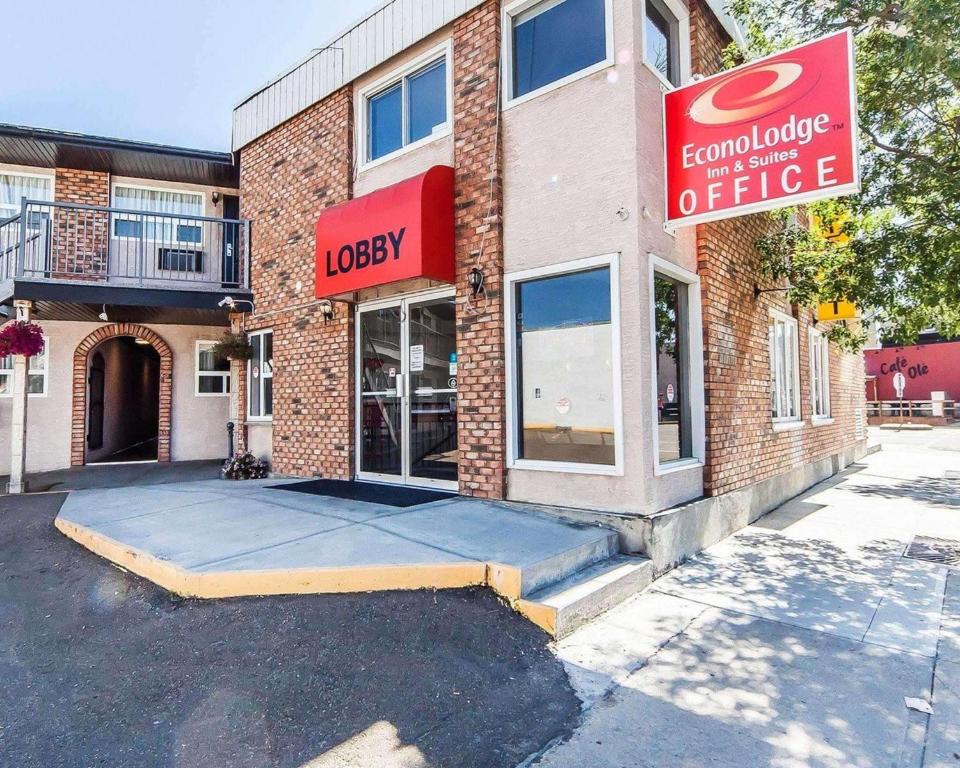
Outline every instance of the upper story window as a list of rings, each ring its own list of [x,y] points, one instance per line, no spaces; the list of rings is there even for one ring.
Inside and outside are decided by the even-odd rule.
[[[542,0],[516,3],[506,9],[505,27],[508,31],[507,49],[509,60],[507,83],[511,100],[528,96],[609,63],[611,45],[610,0]]]
[[[432,52],[426,62],[422,60],[376,84],[362,94],[365,120],[365,161],[369,163],[390,155],[406,147],[414,145],[448,132],[450,92],[448,74],[448,57],[446,50],[442,53]]]
[[[49,355],[49,340],[44,336],[44,349],[39,355],[30,357],[28,361],[27,392],[30,396],[45,396],[47,392],[47,374]],[[10,397],[13,393],[13,377],[14,361],[13,356],[0,357],[0,397]]]
[[[144,216],[117,214],[113,217],[112,233],[114,237],[144,239],[149,241],[175,244],[194,245],[201,243],[203,239],[202,221],[190,221],[189,217],[202,217],[204,213],[204,198],[201,193],[173,190],[117,185],[113,189],[113,207],[131,211],[139,211],[154,215]]]
[[[689,47],[689,19],[687,9],[676,0],[645,0],[643,50],[644,62],[660,76],[669,85],[678,86],[683,84],[685,72],[688,67]]]
[[[22,198],[26,197],[28,200],[53,201],[53,180],[51,176],[29,175],[10,173],[0,173],[0,220],[7,219],[20,213]]]
[[[799,358],[798,325],[796,319],[776,310],[771,310],[769,322],[769,345],[771,376],[771,400],[772,414],[774,422],[799,422],[801,418],[800,411]]]

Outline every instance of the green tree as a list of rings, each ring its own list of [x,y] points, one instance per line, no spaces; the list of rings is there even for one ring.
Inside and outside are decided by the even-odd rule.
[[[804,306],[845,297],[884,323],[886,336],[902,343],[913,341],[922,329],[932,327],[947,336],[960,335],[960,0],[905,0],[899,3],[876,0],[734,0],[731,9],[745,27],[746,48],[731,47],[726,54],[729,65],[849,27],[855,35],[861,153],[862,193],[809,206],[808,213],[843,237],[829,237],[816,227],[791,227],[793,219],[783,210],[772,215],[784,225],[758,243],[768,275],[789,280],[791,300]],[[861,333],[838,325],[831,333],[834,340],[852,349],[863,343]]]

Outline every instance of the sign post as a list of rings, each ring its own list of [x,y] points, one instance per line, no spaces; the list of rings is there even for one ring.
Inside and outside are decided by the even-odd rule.
[[[903,399],[906,383],[906,378],[902,372],[897,372],[893,378],[893,382],[899,402],[900,423],[903,424]]]
[[[665,93],[663,109],[666,162],[667,229],[763,211],[859,191],[856,96],[854,76],[852,32],[845,30],[746,64]]]

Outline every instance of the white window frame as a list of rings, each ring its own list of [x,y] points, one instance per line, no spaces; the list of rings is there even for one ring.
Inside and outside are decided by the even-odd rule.
[[[651,377],[652,455],[655,476],[705,466],[705,414],[703,346],[700,279],[698,275],[650,252],[648,281]],[[683,344],[687,352],[688,379],[692,457],[666,462],[660,462],[659,431],[657,427],[659,419],[659,408],[657,386],[657,348],[656,323],[655,278],[659,274],[687,285],[687,321],[688,337]]]
[[[50,186],[50,190],[49,199],[41,202],[52,202],[56,199],[55,192],[56,177],[55,173],[31,172],[19,170],[15,167],[0,165],[0,174],[8,176],[26,178],[37,178],[49,180]],[[21,214],[21,204],[18,202],[15,209],[9,216],[0,211],[0,220]]]
[[[816,426],[833,423],[830,387],[830,368],[829,361],[830,353],[829,340],[826,335],[814,328],[810,328],[808,335],[809,355],[810,361],[811,417],[812,423]],[[826,413],[817,411],[817,394],[820,390],[820,402],[826,405]]]
[[[185,249],[204,250],[205,236],[205,222],[201,220],[207,216],[207,195],[198,190],[173,187],[166,187],[128,183],[120,181],[111,183],[110,207],[116,207],[116,192],[117,188],[132,189],[199,197],[201,205],[201,212],[197,218],[202,219],[197,222],[201,229],[200,241],[158,240],[150,240],[143,236],[144,242],[155,243],[168,243],[172,246],[181,246]],[[110,236],[112,240],[131,241],[139,241],[142,237],[115,235],[115,220],[137,220],[134,216],[127,214],[113,213],[111,217],[110,226]],[[164,214],[146,210],[137,212],[145,215],[164,216]],[[158,266],[156,271],[169,271],[174,272],[183,270],[160,270]],[[203,263],[204,273],[208,264]],[[189,219],[188,215],[182,217]]]
[[[789,325],[793,328],[793,342],[791,351],[793,377],[793,403],[795,415],[779,416],[773,416],[773,409],[771,408],[772,421],[775,431],[790,430],[804,425],[801,407],[800,382],[799,325],[796,318],[782,311],[770,308],[769,313],[769,318]],[[768,344],[770,359],[770,389],[777,388],[778,404],[780,392],[777,375],[780,369],[775,341],[769,339],[769,321],[768,324]],[[782,413],[782,405],[778,410]]]
[[[361,159],[359,172],[365,171],[447,137],[452,134],[453,122],[453,48],[452,39],[448,39],[359,90],[355,99],[355,110],[357,127],[355,138],[356,155]],[[445,60],[446,90],[446,123],[434,130],[431,134],[416,141],[405,144],[398,149],[375,159],[370,159],[369,128],[369,100],[398,83],[403,83],[410,76],[440,61]],[[405,141],[408,129],[406,86],[403,86],[401,122]]]
[[[659,70],[648,61],[646,22],[646,7],[649,0],[641,0],[641,56],[642,64],[655,75],[662,88],[666,90],[672,90],[686,84],[691,76],[692,62],[689,9],[679,0],[658,0],[674,18],[678,26],[678,63],[679,71],[678,75],[679,83],[675,85],[665,78]]]
[[[271,423],[273,419],[272,411],[270,415],[253,415],[250,410],[252,399],[249,394],[253,383],[252,368],[255,360],[250,359],[247,364],[246,418],[248,422],[261,423]],[[267,378],[273,379],[273,369],[271,365],[269,372],[262,370],[261,375],[258,380],[258,384],[260,391],[260,403],[263,404],[264,398],[264,392],[263,381]],[[271,328],[248,332],[248,341],[256,336],[264,336],[268,334],[273,335],[273,328]],[[263,348],[263,341],[261,338],[261,351]]]
[[[508,274],[504,276],[505,299],[504,304],[506,336],[507,448],[507,468],[512,469],[595,475],[620,476],[624,475],[624,444],[622,391],[621,335],[619,253],[612,253]],[[518,380],[516,347],[515,284],[535,279],[575,273],[603,267],[609,268],[610,280],[612,367],[613,408],[615,441],[615,461],[613,465],[604,465],[575,462],[549,461],[519,458],[519,431],[516,421],[518,414],[516,384]]]
[[[197,340],[195,346],[195,396],[200,397],[229,397],[231,385],[231,371],[202,371],[200,367],[200,356],[203,349],[215,346],[218,342],[207,340]],[[223,392],[202,392],[200,386],[201,377],[220,377],[225,383]]]
[[[33,398],[44,398],[48,396],[49,384],[50,367],[49,344],[49,336],[43,335],[44,346],[43,351],[40,356],[44,362],[44,369],[28,369],[27,375],[28,381],[30,376],[41,376],[43,383],[43,388],[41,392],[32,393],[28,393],[28,397]],[[12,387],[13,369],[0,369],[0,378],[10,378],[10,384],[9,391],[4,394],[0,394],[0,398],[8,399],[13,397]]]
[[[539,5],[544,5],[544,11],[559,4],[565,0],[517,0],[502,7],[501,43],[502,59],[501,85],[504,96],[504,110],[514,107],[615,65],[615,53],[613,9],[613,0],[604,0],[606,43],[605,57],[601,61],[520,96],[514,97],[513,66],[513,23],[515,18]]]

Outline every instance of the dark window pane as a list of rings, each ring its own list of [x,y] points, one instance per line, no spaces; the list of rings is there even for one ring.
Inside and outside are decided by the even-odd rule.
[[[250,341],[253,348],[253,355],[249,364],[249,414],[254,417],[261,416],[260,382],[262,373],[262,335],[255,335],[250,337]]]
[[[41,374],[30,374],[27,378],[27,392],[30,394],[42,394],[44,390],[44,376]]]
[[[402,108],[402,84],[399,83],[369,100],[369,159],[374,160],[402,147],[403,143]]]
[[[179,242],[194,243],[199,243],[202,239],[202,230],[200,225],[189,225],[177,224],[177,239]]]
[[[263,416],[272,416],[272,406],[273,402],[272,393],[272,377],[264,379],[264,400],[263,398],[264,405]]]
[[[663,275],[655,275],[654,287],[656,333],[658,426],[659,462],[664,463],[692,457],[691,415],[688,388],[688,355],[685,345],[687,337],[687,286]]]
[[[677,85],[676,79],[675,54],[673,39],[675,24],[667,20],[671,18],[663,13],[654,6],[651,0],[647,0],[646,5],[645,34],[645,51],[646,61],[663,75],[670,83]]]
[[[517,322],[518,420],[519,456],[525,459],[607,465],[616,464],[615,408],[610,283],[609,269],[594,270],[520,283],[516,288]]]
[[[435,127],[446,124],[446,69],[445,60],[442,60],[409,77],[408,85],[409,141],[414,142],[431,135]]]
[[[606,56],[605,0],[565,0],[538,14],[536,8],[527,14],[520,14],[514,22],[513,33],[513,97],[519,97],[603,60]]]
[[[123,237],[140,238],[142,230],[142,225],[139,220],[121,219],[115,219],[114,224],[114,232],[116,237]]]
[[[218,394],[226,392],[226,379],[219,376],[199,376],[199,392],[203,394]]]
[[[523,331],[557,327],[610,323],[610,274],[607,268],[597,269],[524,282],[519,285],[517,306]]]

